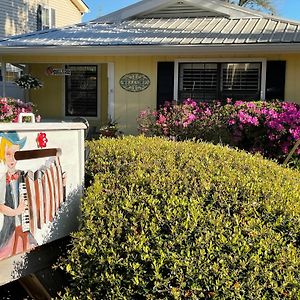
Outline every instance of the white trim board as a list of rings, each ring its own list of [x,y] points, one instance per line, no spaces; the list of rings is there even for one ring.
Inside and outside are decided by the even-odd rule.
[[[111,62],[107,64],[107,68],[108,84],[108,119],[111,119],[113,122],[115,119],[115,84],[114,82],[115,78],[115,74],[114,63],[111,63]]]

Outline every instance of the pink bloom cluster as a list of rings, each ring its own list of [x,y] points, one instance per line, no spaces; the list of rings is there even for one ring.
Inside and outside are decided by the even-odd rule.
[[[208,108],[204,105],[198,105],[193,99],[188,99],[183,103],[179,105],[170,102],[166,102],[164,106],[157,111],[153,111],[149,109],[141,112],[138,117],[139,131],[144,134],[152,136],[157,136],[161,135],[178,139],[181,139],[181,137],[188,138],[192,138],[193,133],[191,129],[201,117],[205,115],[209,116],[211,113]]]
[[[18,117],[20,113],[34,113],[34,105],[31,103],[26,103],[18,99],[8,98],[0,98],[0,122],[18,122]],[[39,115],[36,117],[36,121],[39,122],[41,118]]]
[[[282,102],[277,101],[271,102],[259,101],[255,102],[239,101],[234,102],[229,98],[224,105],[219,102],[197,102],[191,99],[188,99],[181,104],[174,104],[168,103],[156,111],[148,110],[141,112],[138,118],[139,129],[141,133],[152,136],[157,135],[161,135],[178,140],[182,140],[194,138],[217,143],[221,142],[230,145],[252,152],[259,152],[266,157],[278,159],[279,162],[283,160],[300,137],[300,106],[294,103]],[[298,149],[296,155],[300,155],[300,149]]]
[[[238,138],[237,146],[252,152],[259,152],[268,157],[282,159],[287,155],[293,146],[300,137],[300,106],[294,103],[282,102],[274,101],[276,102],[243,102],[239,101],[234,104],[235,110],[228,121],[229,129],[234,136]],[[298,149],[296,154],[300,154],[300,149]]]

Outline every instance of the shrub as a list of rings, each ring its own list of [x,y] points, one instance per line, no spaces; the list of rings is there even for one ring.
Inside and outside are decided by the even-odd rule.
[[[63,299],[273,299],[300,299],[300,193],[299,172],[282,167],[257,155],[253,156],[236,150],[210,144],[187,142],[173,142],[160,138],[148,138],[140,136],[117,139],[103,139],[89,142],[91,156],[87,173],[96,175],[93,184],[87,191],[83,200],[81,228],[73,237],[72,248],[60,265],[73,277],[73,282]]]
[[[194,138],[217,143],[221,142],[253,153],[258,152],[268,158],[273,158],[282,162],[294,145],[300,138],[300,106],[293,103],[274,101],[276,102],[266,102],[262,101],[254,102],[248,102],[238,101],[231,104],[230,98],[227,104],[223,105],[219,102],[210,103],[204,102],[197,103],[189,99],[182,104],[174,105],[167,104],[157,111],[153,111],[147,110],[140,113],[138,120],[140,131],[149,136],[165,136],[181,140]],[[294,159],[299,159],[300,149],[299,148],[295,154]]]
[[[35,107],[32,103],[26,103],[18,99],[8,98],[0,98],[0,122],[18,122],[18,117],[20,113],[36,113],[37,111]],[[39,115],[36,117],[36,121],[39,122],[41,118]]]

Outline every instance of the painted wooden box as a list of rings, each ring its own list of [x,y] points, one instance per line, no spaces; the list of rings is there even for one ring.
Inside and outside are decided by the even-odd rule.
[[[84,135],[85,125],[81,123],[18,123],[14,124],[0,124],[0,286],[24,275],[24,269],[26,268],[25,274],[34,273],[38,264],[28,265],[28,257],[33,258],[39,247],[59,239],[68,235],[78,227],[80,208],[80,199],[82,195],[84,182]]]

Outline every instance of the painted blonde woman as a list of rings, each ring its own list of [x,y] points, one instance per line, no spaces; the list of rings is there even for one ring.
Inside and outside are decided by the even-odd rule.
[[[24,252],[32,248],[36,243],[31,234],[22,230],[21,216],[25,209],[25,203],[19,197],[20,171],[16,169],[17,162],[14,156],[16,152],[23,148],[26,142],[26,138],[20,139],[18,134],[15,132],[10,132],[8,133],[0,133],[1,140],[0,145],[0,162],[2,165],[2,170],[4,167],[4,174],[0,179],[0,216],[2,220],[0,227],[0,259],[2,259],[18,253]]]

